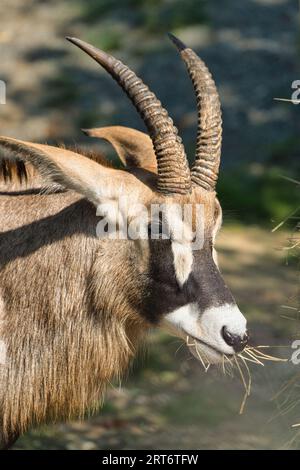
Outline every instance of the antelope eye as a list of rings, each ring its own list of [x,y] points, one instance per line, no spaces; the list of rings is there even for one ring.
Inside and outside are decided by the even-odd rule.
[[[161,220],[153,220],[149,223],[148,228],[148,238],[151,239],[169,239],[170,235],[168,230],[162,222]]]

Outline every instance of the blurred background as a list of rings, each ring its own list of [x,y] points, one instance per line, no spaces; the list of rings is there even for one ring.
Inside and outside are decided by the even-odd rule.
[[[194,94],[184,66],[166,35],[167,30],[175,33],[204,59],[213,74],[219,90],[223,107],[224,129],[222,168],[218,190],[224,213],[224,227],[218,242],[221,269],[241,308],[249,320],[253,343],[287,347],[272,350],[278,355],[291,358],[291,343],[300,329],[297,319],[300,305],[299,252],[297,229],[299,201],[300,131],[299,107],[289,102],[274,101],[275,97],[291,99],[293,81],[300,78],[299,2],[295,0],[161,0],[51,0],[2,0],[0,8],[0,79],[7,83],[7,104],[0,106],[1,134],[26,140],[94,146],[100,143],[85,137],[79,129],[120,124],[145,131],[141,120],[127,98],[116,84],[99,66],[63,38],[68,35],[79,37],[117,56],[137,72],[157,95],[172,116],[183,138],[190,160],[194,153],[197,120]],[[159,332],[153,332],[147,344],[147,351],[138,358],[127,380],[110,388],[104,408],[99,415],[84,421],[46,427],[26,435],[15,444],[15,449],[250,449],[300,447],[297,429],[290,426],[300,421],[300,410],[297,406],[297,384],[278,395],[284,384],[299,373],[300,365],[271,363],[263,367],[252,365],[253,389],[243,415],[238,415],[244,389],[238,376],[225,378],[219,370],[205,373],[180,342]],[[107,145],[102,148],[112,160],[116,157]]]

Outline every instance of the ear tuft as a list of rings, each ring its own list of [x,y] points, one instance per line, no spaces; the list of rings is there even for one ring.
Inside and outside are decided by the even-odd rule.
[[[23,161],[17,158],[11,159],[5,158],[0,155],[0,179],[6,183],[8,182],[13,183],[17,183],[22,184],[23,182],[27,182],[28,178],[28,174],[27,169]]]

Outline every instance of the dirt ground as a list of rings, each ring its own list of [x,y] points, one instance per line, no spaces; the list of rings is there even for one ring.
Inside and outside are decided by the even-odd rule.
[[[205,374],[198,362],[191,357],[185,346],[181,347],[181,342],[160,332],[152,332],[147,345],[147,353],[137,360],[129,379],[124,381],[121,387],[116,384],[109,389],[102,413],[83,422],[74,422],[48,427],[29,433],[18,441],[13,449],[276,449],[288,446],[300,447],[295,430],[290,427],[300,418],[300,410],[292,409],[290,413],[285,413],[284,397],[273,399],[286,380],[300,368],[289,363],[270,363],[263,366],[251,365],[253,386],[243,416],[238,414],[243,395],[243,387],[236,373],[234,377],[224,377],[220,369],[214,369]],[[256,345],[263,344],[288,347],[272,349],[272,353],[290,359],[292,352],[290,345],[297,330],[293,321],[285,317],[294,317],[286,307],[295,305],[298,293],[297,288],[298,271],[293,259],[288,259],[284,248],[287,244],[288,232],[274,233],[254,227],[247,228],[231,226],[223,229],[219,239],[220,264],[228,285],[232,286],[240,307],[248,318],[252,341]]]

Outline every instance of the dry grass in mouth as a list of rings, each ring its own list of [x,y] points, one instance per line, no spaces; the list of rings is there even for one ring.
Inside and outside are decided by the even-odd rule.
[[[287,362],[288,360],[264,353],[266,352],[262,351],[271,348],[271,346],[266,346],[263,345],[255,347],[247,347],[240,353],[230,356],[222,353],[222,365],[221,367],[224,374],[233,376],[233,372],[236,368],[238,372],[245,391],[240,408],[239,414],[243,413],[247,399],[251,395],[252,378],[250,369],[248,363],[253,363],[262,366],[266,365],[263,363],[268,361],[277,362]],[[191,343],[189,335],[186,337],[186,343],[189,347],[193,347],[203,367],[205,372],[207,372],[211,364],[205,353],[199,350],[198,343],[194,338]]]

